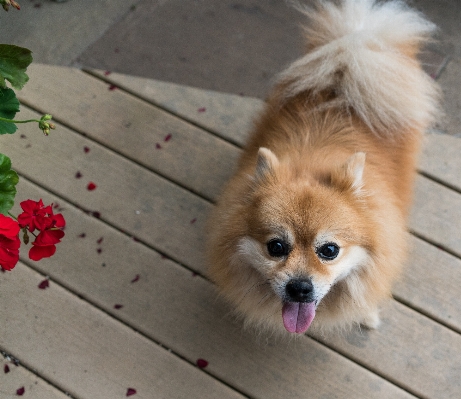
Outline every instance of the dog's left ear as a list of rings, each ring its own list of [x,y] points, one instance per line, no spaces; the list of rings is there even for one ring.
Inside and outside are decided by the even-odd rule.
[[[276,170],[278,167],[279,163],[278,159],[274,153],[270,150],[266,148],[262,147],[258,150],[255,173],[255,178],[256,182],[261,183],[271,177],[275,176]]]
[[[332,174],[331,180],[333,185],[343,190],[352,190],[355,194],[359,194],[363,185],[363,175],[365,164],[366,154],[362,152],[358,152],[353,155],[343,164],[335,171]]]

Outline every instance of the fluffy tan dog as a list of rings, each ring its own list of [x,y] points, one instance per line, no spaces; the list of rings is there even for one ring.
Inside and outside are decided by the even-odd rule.
[[[283,72],[252,132],[235,174],[226,187],[211,218],[208,242],[210,264],[209,273],[221,292],[248,322],[274,330],[302,333],[311,326],[319,328],[343,327],[357,323],[373,328],[379,325],[378,304],[391,295],[391,287],[404,262],[406,250],[406,221],[411,202],[417,156],[423,132],[434,121],[438,107],[439,89],[421,69],[416,57],[421,45],[428,40],[435,26],[399,1],[345,0],[341,2],[318,1],[314,7],[302,9],[309,21],[306,27],[307,53]]]

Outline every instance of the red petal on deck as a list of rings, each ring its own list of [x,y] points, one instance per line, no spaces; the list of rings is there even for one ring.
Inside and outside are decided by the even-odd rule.
[[[196,365],[200,368],[205,368],[209,364],[208,361],[205,360],[200,358],[196,361]]]
[[[45,289],[49,287],[49,281],[50,280],[47,279],[43,280],[43,281],[39,283],[38,288],[41,289]]]

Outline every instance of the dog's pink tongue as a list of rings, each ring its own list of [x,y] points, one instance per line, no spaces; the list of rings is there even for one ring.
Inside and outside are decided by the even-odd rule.
[[[315,302],[307,303],[291,302],[287,302],[283,304],[282,312],[283,322],[285,327],[288,332],[293,333],[303,333],[308,329],[312,322],[315,316]]]

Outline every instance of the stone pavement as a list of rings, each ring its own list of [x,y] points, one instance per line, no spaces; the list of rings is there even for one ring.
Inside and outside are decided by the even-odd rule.
[[[302,44],[299,26],[303,18],[283,0],[71,0],[65,2],[55,2],[48,0],[20,0],[22,9],[0,14],[2,42],[24,46],[33,50],[35,62],[97,68],[219,91],[263,98],[273,82],[274,76],[288,64],[302,54]],[[438,131],[461,136],[461,3],[456,0],[412,0],[411,4],[422,11],[439,26],[438,42],[431,45],[422,57],[429,73],[436,75],[444,91],[446,115],[439,121]]]

